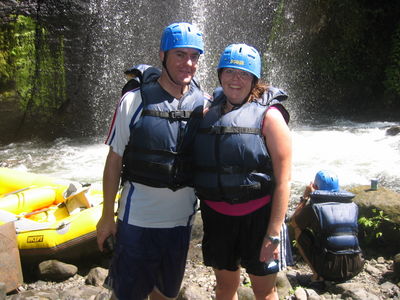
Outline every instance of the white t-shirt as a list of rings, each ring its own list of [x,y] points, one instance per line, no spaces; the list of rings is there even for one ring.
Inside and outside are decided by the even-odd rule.
[[[192,224],[197,206],[197,199],[192,188],[187,187],[174,192],[167,188],[156,188],[133,182],[125,182],[119,204],[118,218],[132,225],[151,228],[170,228],[178,226],[184,226]],[[105,144],[111,146],[113,151],[122,157],[130,135],[130,124],[134,124],[139,118],[143,107],[139,88],[126,93],[124,95],[119,102],[114,114],[108,137]]]

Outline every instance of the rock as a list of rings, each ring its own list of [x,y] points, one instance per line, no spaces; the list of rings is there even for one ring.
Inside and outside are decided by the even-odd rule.
[[[195,219],[192,227],[192,231],[191,238],[197,240],[201,240],[203,236],[203,224],[200,211],[196,213]]]
[[[282,299],[290,295],[290,291],[292,290],[292,285],[291,285],[289,280],[285,273],[286,272],[278,272],[276,284],[279,296]]]
[[[389,219],[392,222],[400,225],[400,194],[390,190],[383,187],[379,187],[378,190],[370,190],[370,186],[358,186],[349,189],[348,191],[356,195],[353,200],[359,206],[360,210],[360,215],[367,216],[373,216],[372,208],[376,208],[383,211],[384,213]]]
[[[390,136],[394,136],[400,133],[400,126],[392,126],[386,130],[386,135]]]
[[[380,286],[382,290],[390,291],[398,289],[398,288],[394,283],[387,281],[383,283]]]
[[[317,292],[312,289],[306,289],[305,292],[306,290],[307,298],[309,300],[320,300],[321,298],[317,293]]]
[[[399,253],[394,256],[393,265],[394,276],[399,280],[400,280],[400,253]]]
[[[77,267],[71,264],[62,263],[62,262],[55,260],[47,260],[49,261],[44,261],[39,264],[39,278],[44,279],[42,280],[56,281],[60,281],[65,280],[73,276],[77,273],[78,269]]]
[[[377,263],[380,264],[384,264],[385,262],[385,261],[384,257],[381,256],[377,258]]]
[[[300,287],[295,290],[294,295],[296,300],[307,300],[307,295],[306,291],[302,288]]]
[[[103,286],[103,284],[108,274],[108,270],[105,269],[100,267],[95,267],[97,268],[92,268],[88,274],[85,281],[86,284],[95,286],[99,287]]]
[[[362,288],[357,288],[359,289],[351,290],[346,290],[342,295],[344,298],[348,297],[353,300],[380,300],[381,298],[376,295],[369,293],[364,289]]]
[[[181,289],[179,295],[178,294],[177,300],[208,300],[209,298],[209,296],[199,287],[195,285],[184,285]]]
[[[52,291],[48,290],[49,291],[44,291],[28,290],[30,291],[25,291],[21,293],[7,297],[7,300],[19,300],[28,299],[53,300],[58,300],[61,298],[60,297],[56,291]]]
[[[4,300],[6,296],[6,287],[5,283],[1,282],[0,283],[0,300]]]
[[[364,217],[371,221],[371,225],[360,223],[359,229],[359,239],[362,247],[373,248],[374,254],[383,255],[392,255],[398,251],[397,245],[400,238],[400,230],[397,229],[400,225],[400,194],[380,186],[377,190],[371,190],[369,186],[356,186],[358,187],[349,188],[348,190],[356,195],[353,200],[359,207],[359,217]]]
[[[342,284],[337,284],[335,288],[338,293],[342,294],[343,297],[350,297],[350,299],[359,300],[379,300],[380,298],[374,294],[368,292],[366,288],[361,284],[357,283],[340,283]]]
[[[366,264],[364,267],[365,271],[372,275],[372,276],[377,277],[381,274],[380,270],[377,268],[369,264]]]
[[[64,291],[60,293],[60,299],[94,299],[94,297],[98,297],[99,295],[103,295],[109,297],[110,297],[109,291],[103,288],[88,285],[84,285],[84,286],[77,287],[70,289]]]
[[[252,300],[254,299],[254,295],[253,291],[250,287],[244,286],[240,286],[237,292],[239,300]]]

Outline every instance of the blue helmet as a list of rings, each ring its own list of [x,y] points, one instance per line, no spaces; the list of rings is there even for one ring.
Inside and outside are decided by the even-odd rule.
[[[259,54],[257,50],[253,47],[249,46],[245,44],[232,44],[226,47],[220,58],[218,69],[225,68],[233,68],[243,70],[251,73],[259,79],[261,71],[261,59]]]
[[[167,51],[174,48],[193,48],[198,50],[201,55],[204,51],[204,48],[202,34],[197,27],[191,24],[187,23],[173,23],[165,28],[162,35],[161,39],[160,48],[161,51]]]
[[[339,185],[337,175],[329,171],[323,170],[322,170],[318,172],[317,173],[315,177],[314,182],[318,190],[323,190],[332,191],[334,192],[339,191]]]

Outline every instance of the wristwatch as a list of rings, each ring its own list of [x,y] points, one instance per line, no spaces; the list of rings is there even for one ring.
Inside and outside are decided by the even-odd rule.
[[[280,237],[281,236],[276,236],[266,235],[266,238],[270,240],[272,243],[273,244],[279,244],[281,240]]]

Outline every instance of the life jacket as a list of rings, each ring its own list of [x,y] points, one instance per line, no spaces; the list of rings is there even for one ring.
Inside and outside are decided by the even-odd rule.
[[[190,83],[188,92],[179,100],[174,98],[161,88],[157,81],[160,75],[160,70],[153,68],[149,68],[143,72],[141,88],[141,95],[143,107],[141,118],[131,127],[129,141],[123,156],[123,181],[127,180],[144,184],[150,186],[175,190],[192,185],[191,147],[196,129],[203,114],[203,108],[206,98],[195,79]]]
[[[357,236],[358,232],[358,206],[351,199],[356,195],[346,191],[332,192],[320,190],[317,190],[310,194],[311,205],[318,220],[319,231],[315,233],[318,246],[326,251],[337,254],[352,254],[361,252]]]
[[[245,103],[241,106],[223,115],[222,111],[226,98],[221,89],[217,89],[214,93],[213,103],[201,122],[194,144],[195,175],[194,182],[196,193],[201,200],[220,201],[231,203],[243,203],[272,194],[274,185],[272,163],[262,133],[262,126],[265,114],[269,106],[274,105],[281,106],[280,102],[288,97],[283,92],[277,89],[266,92],[261,99],[253,102]],[[288,113],[282,106],[281,108],[285,113],[288,121]]]

